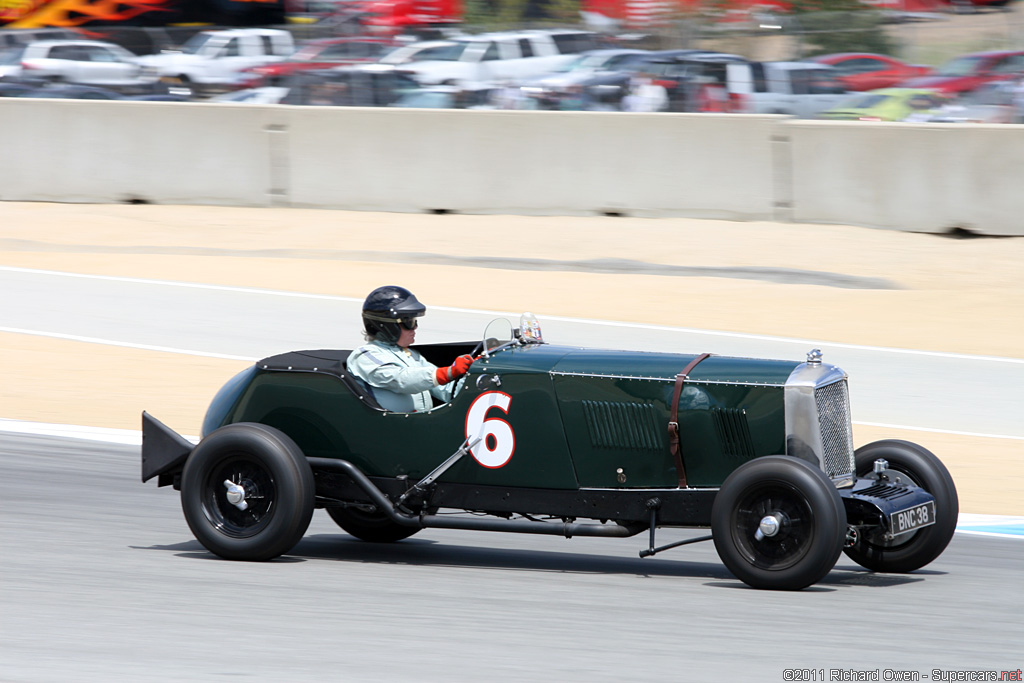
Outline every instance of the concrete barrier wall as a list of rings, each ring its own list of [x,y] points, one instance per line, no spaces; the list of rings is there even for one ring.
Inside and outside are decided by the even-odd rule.
[[[764,219],[772,216],[771,117],[754,118],[576,113],[373,109],[29,100],[0,98],[0,130],[20,132],[4,146],[0,175],[0,199],[87,202],[139,201],[231,205],[274,205],[398,211],[447,211],[550,214],[620,212],[632,215],[684,215],[737,219]]]
[[[624,116],[613,113],[364,110],[334,111],[308,107],[293,109],[289,132],[290,200],[293,205],[408,211],[443,210],[483,213],[591,214],[601,212],[621,212],[633,215],[684,215],[742,219],[771,218],[773,197],[770,118],[743,120],[733,117],[646,115]]]
[[[992,125],[876,123],[871,124],[815,121],[790,121],[784,124],[791,151],[792,187],[792,220],[800,222],[842,223],[921,232],[945,232],[956,227],[988,235],[1024,235],[1024,131],[1024,125]]]
[[[960,227],[987,234],[1024,234],[1024,224],[1015,224],[1024,204],[1024,127],[888,124],[799,121],[768,116],[371,109],[128,102],[99,102],[0,98],[0,200],[88,202],[144,201],[158,203],[315,207],[364,210],[550,214],[621,214],[836,223],[932,232]]]
[[[74,202],[118,202],[141,200],[156,203],[240,205],[265,205],[271,185],[270,136],[265,129],[274,122],[275,113],[266,109],[180,103],[118,102],[0,98],[0,198],[7,200]]]

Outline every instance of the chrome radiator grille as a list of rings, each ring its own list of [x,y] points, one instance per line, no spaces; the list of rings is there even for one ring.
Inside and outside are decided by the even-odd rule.
[[[823,453],[823,469],[831,477],[852,473],[854,469],[853,443],[847,383],[845,379],[815,388],[815,401],[817,406]]]

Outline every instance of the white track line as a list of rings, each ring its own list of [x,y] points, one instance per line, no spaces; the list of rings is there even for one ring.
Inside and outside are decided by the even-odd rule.
[[[851,344],[775,336],[668,326],[545,315],[545,319],[583,324],[684,333],[690,334],[803,344],[827,344],[832,347],[890,353],[1016,364],[1024,364],[1024,358],[980,355]],[[0,266],[0,271],[153,285],[289,297],[361,303],[362,299],[358,298],[263,289],[114,276],[85,274],[5,266]],[[519,314],[503,311],[437,306],[431,306],[437,310],[460,313],[512,316]]]
[[[132,343],[84,336],[0,326],[0,332],[46,337],[57,339],[135,349],[179,354],[203,357],[233,360],[254,361],[259,359],[249,357],[161,346]]]

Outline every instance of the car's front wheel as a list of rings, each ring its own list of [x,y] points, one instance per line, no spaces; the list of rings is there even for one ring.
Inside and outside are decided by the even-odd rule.
[[[935,524],[890,538],[883,528],[860,534],[856,543],[844,551],[848,557],[865,568],[880,572],[909,572],[927,565],[940,555],[953,537],[958,517],[958,497],[952,477],[938,458],[928,450],[914,443],[898,440],[882,440],[862,446],[855,451],[855,465],[858,476],[863,477],[872,472],[875,460],[882,459],[889,463],[885,473],[891,479],[923,488],[935,498]]]
[[[301,450],[288,436],[274,428],[254,423],[237,423],[220,428],[202,440],[186,461],[181,478],[181,500],[185,518],[194,535],[207,549],[225,559],[259,561],[272,559],[291,550],[304,534],[310,522],[314,508],[315,488],[312,472]]]
[[[846,526],[845,508],[834,485],[821,470],[801,460],[786,456],[767,456],[755,459],[737,468],[724,482],[714,501],[712,512],[712,535],[718,553],[726,567],[738,578],[754,588],[786,590],[798,590],[820,581],[833,568],[842,550]]]

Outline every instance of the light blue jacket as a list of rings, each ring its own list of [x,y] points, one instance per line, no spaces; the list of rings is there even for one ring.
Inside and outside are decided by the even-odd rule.
[[[432,395],[443,402],[450,402],[454,383],[439,386],[436,382],[437,367],[426,360],[416,351],[380,341],[372,341],[360,347],[349,355],[346,363],[348,371],[371,387],[376,400],[385,410],[397,412],[417,412],[429,410],[433,407]]]

